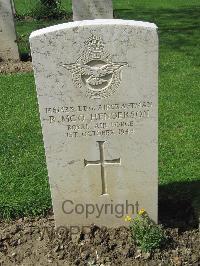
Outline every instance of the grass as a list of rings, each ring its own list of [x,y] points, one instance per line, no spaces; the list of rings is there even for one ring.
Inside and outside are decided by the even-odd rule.
[[[159,89],[159,165],[160,189],[167,195],[171,193],[181,198],[186,196],[191,198],[195,206],[199,206],[200,176],[200,140],[199,119],[200,115],[199,54],[200,33],[199,26],[200,3],[196,1],[179,0],[173,1],[143,1],[120,1],[114,0],[115,16],[119,18],[141,20],[155,22],[159,28],[160,50]],[[0,92],[2,96],[1,106],[2,114],[1,120],[2,124],[0,145],[1,154],[0,159],[1,168],[0,173],[0,217],[13,217],[25,215],[33,215],[42,213],[50,208],[51,204],[42,138],[33,76],[32,74],[0,75]],[[22,52],[28,51],[27,38],[31,31],[43,27],[57,23],[62,21],[26,21],[17,21],[17,33],[25,41],[20,43],[20,48]],[[15,0],[17,11],[23,13],[31,8],[24,0]],[[65,8],[69,11],[69,1],[62,1],[68,4]],[[28,1],[33,4],[33,0]]]
[[[42,137],[37,106],[36,95],[34,84],[34,79],[32,74],[19,74],[15,75],[2,75],[0,78],[1,110],[3,115],[1,118],[1,131],[0,148],[1,152],[0,161],[1,168],[0,173],[0,215],[6,218],[24,215],[33,215],[42,213],[51,206],[50,195],[47,176],[47,172],[45,163],[44,150],[42,142]]]

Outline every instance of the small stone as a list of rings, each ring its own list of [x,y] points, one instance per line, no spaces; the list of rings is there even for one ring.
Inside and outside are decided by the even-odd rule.
[[[61,251],[59,255],[58,254],[58,259],[61,260],[64,258],[64,251]]]
[[[14,240],[11,244],[13,246],[17,246],[18,244],[18,240]]]
[[[180,259],[177,255],[175,258],[174,256],[174,262],[176,266],[181,266],[182,262],[181,261],[181,257]]]
[[[142,254],[141,255],[141,250],[137,250],[135,254],[135,259],[136,259],[140,258]]]
[[[35,233],[39,233],[40,232],[39,228],[35,228],[34,231]]]
[[[177,250],[172,250],[172,254],[175,256],[179,255],[178,254]]]
[[[31,228],[27,227],[26,227],[23,232],[25,234],[29,234],[31,232]]]
[[[149,252],[143,254],[143,258],[146,260],[150,258],[151,257],[151,253]]]
[[[105,262],[109,263],[110,262],[110,258],[109,257],[105,257],[104,260]]]
[[[196,254],[192,254],[191,258],[192,260],[192,262],[195,262],[199,259],[198,258]]]
[[[10,239],[10,235],[6,232],[7,233],[3,233],[1,237],[2,240]]]
[[[17,233],[19,229],[16,225],[13,225],[10,229],[10,233],[13,234]]]
[[[57,252],[59,249],[59,245],[58,245],[54,248],[54,252]]]
[[[51,258],[51,254],[49,252],[47,255],[47,258]]]
[[[81,256],[83,260],[87,260],[89,257],[89,252],[87,251],[85,251],[81,253]]]

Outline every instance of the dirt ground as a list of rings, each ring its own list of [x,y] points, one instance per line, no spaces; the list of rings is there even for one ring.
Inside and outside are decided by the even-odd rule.
[[[0,74],[5,74],[21,72],[31,72],[33,70],[32,67],[32,63],[29,61],[25,62],[19,61],[0,61]]]
[[[14,221],[6,222],[0,222],[0,265],[13,266],[22,265],[26,266],[33,265],[41,266],[52,265],[58,266],[65,265],[95,265],[99,266],[110,265],[163,265],[190,265],[195,266],[200,265],[200,235],[198,229],[181,232],[177,229],[166,229],[166,233],[169,239],[168,244],[163,250],[157,250],[153,253],[142,253],[135,245],[132,240],[130,232],[128,228],[122,227],[115,229],[108,229],[105,227],[100,227],[93,225],[84,233],[73,234],[75,230],[71,230],[64,228],[54,229],[54,220],[52,215],[47,217],[29,218],[25,218]]]

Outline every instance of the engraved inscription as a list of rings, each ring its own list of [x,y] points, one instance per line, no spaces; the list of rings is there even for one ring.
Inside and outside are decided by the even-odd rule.
[[[102,195],[108,195],[108,191],[106,177],[106,173],[105,166],[108,165],[121,165],[121,160],[120,158],[111,160],[105,160],[104,153],[104,145],[105,141],[97,141],[97,142],[99,146],[100,156],[100,160],[93,161],[89,161],[85,159],[84,158],[84,163],[85,167],[94,165],[98,165],[101,166],[101,171],[102,189]]]
[[[90,38],[85,42],[85,47],[86,47],[83,51],[82,56],[74,63],[61,65],[68,70],[69,70],[72,75],[72,80],[74,84],[77,88],[86,88],[86,96],[91,99],[99,99],[106,98],[112,95],[118,88],[121,82],[122,75],[121,71],[123,67],[128,64],[123,62],[119,63],[115,63],[111,61],[111,57],[105,50],[105,46],[101,38],[97,36],[92,34]]]
[[[46,121],[52,125],[50,126],[59,125],[64,125],[66,130],[66,136],[69,138],[80,138],[112,136],[115,135],[121,136],[126,135],[135,134],[136,125],[138,121],[150,118],[153,105],[152,102],[146,101],[140,101],[142,102],[122,103],[103,104],[97,105],[88,105],[66,106],[49,107],[45,108],[46,117],[44,117],[44,121]]]

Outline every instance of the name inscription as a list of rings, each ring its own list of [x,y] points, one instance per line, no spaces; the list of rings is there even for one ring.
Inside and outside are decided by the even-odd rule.
[[[45,114],[46,116],[44,120],[48,122],[51,126],[58,125],[64,125],[66,129],[66,136],[70,138],[88,137],[95,136],[100,137],[104,136],[119,135],[127,135],[135,133],[135,126],[138,120],[145,119],[149,118],[150,116],[152,106],[152,102],[146,102],[142,102],[128,103],[121,103],[109,104],[94,106],[83,105],[71,106],[49,107],[45,107]]]

